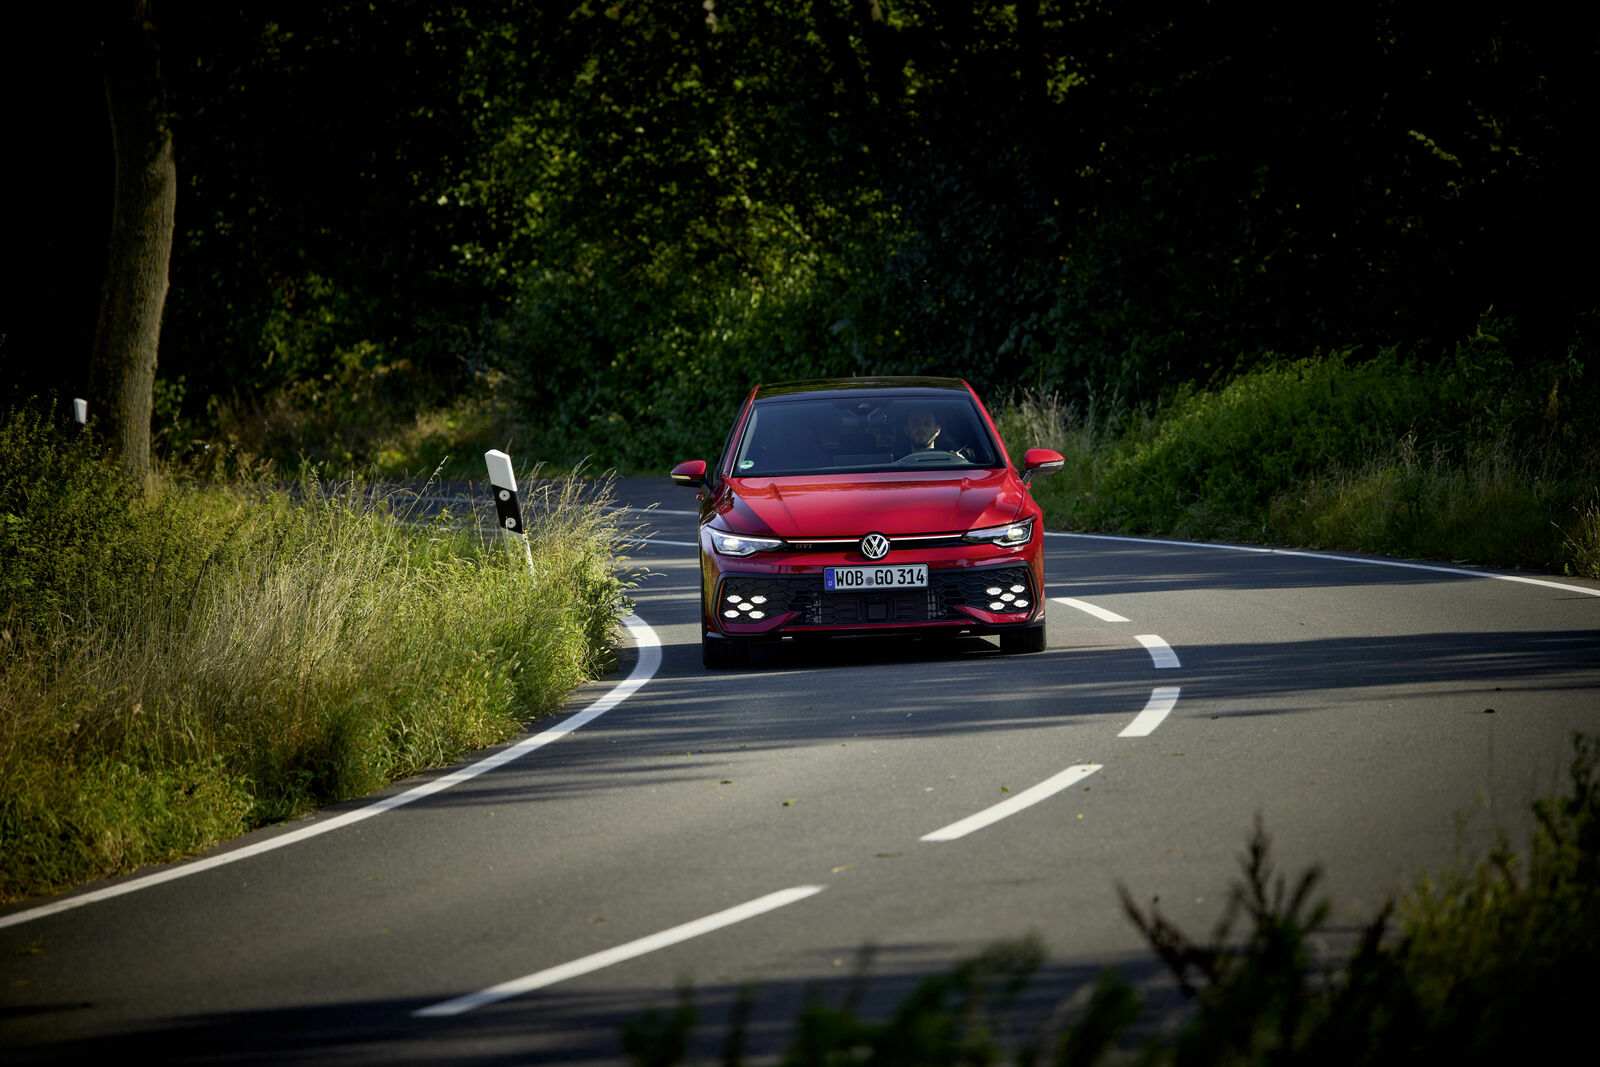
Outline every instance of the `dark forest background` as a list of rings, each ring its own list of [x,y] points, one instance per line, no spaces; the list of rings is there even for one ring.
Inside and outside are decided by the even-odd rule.
[[[1590,145],[1600,47],[1583,5],[1460,3],[1447,12],[1392,0],[1276,10],[1236,1],[987,3],[976,0],[736,0],[260,2],[154,4],[181,184],[156,398],[157,439],[170,451],[221,440],[285,459],[432,464],[471,427],[531,458],[649,467],[713,451],[738,396],[756,380],[858,373],[957,373],[995,401],[1024,392],[1149,409],[1193,386],[1215,388],[1281,356],[1440,363],[1488,328],[1498,340],[1485,385],[1510,382],[1555,406],[1594,399],[1596,181]],[[8,165],[1,382],[10,395],[82,395],[103,268],[112,158],[92,39],[66,5],[5,42],[18,153]]]

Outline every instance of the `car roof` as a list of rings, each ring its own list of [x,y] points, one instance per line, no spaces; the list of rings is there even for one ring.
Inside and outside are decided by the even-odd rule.
[[[846,398],[854,394],[867,395],[893,391],[900,395],[934,395],[955,393],[964,396],[971,395],[967,383],[958,378],[925,376],[875,376],[869,377],[814,379],[763,384],[756,388],[755,397],[757,402],[773,398],[792,399],[826,395],[836,399]]]

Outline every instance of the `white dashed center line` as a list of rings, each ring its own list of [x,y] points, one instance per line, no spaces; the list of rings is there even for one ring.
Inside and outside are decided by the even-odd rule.
[[[775,892],[708,916],[560,965],[505,982],[477,992],[414,1011],[412,1017],[427,1018],[456,1016],[480,1007],[542,988],[656,951],[758,916],[822,892],[825,886],[805,885]]]
[[[924,842],[947,842],[963,837],[1042,801],[1068,788],[1101,768],[1102,764],[1081,764],[1072,766],[1044,781],[1002,802],[919,838]]]
[[[1153,690],[1149,702],[1139,714],[1118,736],[1126,738],[1148,736],[1156,729],[1176,705],[1180,692],[1180,687],[1160,687]]]
[[[1152,634],[1136,635],[1136,640],[1140,642],[1148,651],[1157,669],[1168,669],[1179,668],[1181,664],[1177,655],[1164,639],[1157,635]]]
[[[1128,619],[1120,615],[1098,606],[1081,600],[1065,597],[1050,598],[1055,602],[1086,613],[1103,621],[1117,623],[1127,623]]]

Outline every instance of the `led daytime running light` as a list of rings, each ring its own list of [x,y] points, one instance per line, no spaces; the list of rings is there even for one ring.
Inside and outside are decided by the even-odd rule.
[[[1033,518],[1000,526],[973,530],[964,535],[964,540],[974,543],[990,543],[1002,546],[1014,546],[1028,543],[1032,536]]]
[[[738,535],[711,528],[710,532],[713,542],[713,547],[721,555],[740,557],[752,555],[757,552],[778,550],[785,545],[781,539]]]

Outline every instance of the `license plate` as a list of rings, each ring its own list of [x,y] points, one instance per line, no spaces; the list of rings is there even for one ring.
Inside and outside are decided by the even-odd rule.
[[[926,564],[912,565],[861,567],[837,567],[824,569],[825,588],[829,591],[850,591],[868,589],[925,588],[928,584]]]

